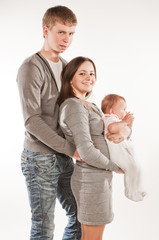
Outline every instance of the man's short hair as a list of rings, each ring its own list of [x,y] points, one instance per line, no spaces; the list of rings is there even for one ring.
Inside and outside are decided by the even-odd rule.
[[[74,13],[68,8],[64,6],[54,6],[56,7],[49,8],[45,13],[42,20],[42,24],[43,28],[45,26],[49,28],[50,29],[54,26],[56,22],[60,22],[62,24],[67,25],[65,24],[72,25],[76,25],[77,23],[77,19]]]

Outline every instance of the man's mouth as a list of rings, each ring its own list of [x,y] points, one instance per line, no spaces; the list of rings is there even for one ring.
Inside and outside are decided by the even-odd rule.
[[[62,49],[66,49],[68,47],[65,45],[60,45],[60,46]]]

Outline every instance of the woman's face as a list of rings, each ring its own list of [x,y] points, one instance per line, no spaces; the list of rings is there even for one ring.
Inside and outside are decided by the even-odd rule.
[[[86,93],[88,93],[92,91],[95,81],[95,71],[93,65],[90,61],[84,61],[77,70],[71,82],[71,85],[75,94],[78,98],[84,99],[86,95]]]

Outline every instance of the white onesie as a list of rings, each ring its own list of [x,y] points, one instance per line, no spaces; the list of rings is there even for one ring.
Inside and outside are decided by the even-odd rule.
[[[112,142],[107,139],[106,138],[107,141],[110,154],[110,159],[118,165],[125,172],[124,176],[125,196],[130,199],[134,201],[141,201],[146,194],[146,193],[142,191],[141,180],[141,173],[136,161],[135,158],[133,146],[131,139],[122,141],[122,142],[117,144]],[[105,114],[103,118],[105,126],[105,135],[108,131],[108,125],[114,122],[120,122],[121,120],[114,114]]]

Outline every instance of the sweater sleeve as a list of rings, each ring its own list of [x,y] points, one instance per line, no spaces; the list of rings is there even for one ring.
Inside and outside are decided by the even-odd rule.
[[[49,147],[58,152],[71,156],[73,156],[76,148],[65,139],[60,136],[44,121],[42,117],[41,104],[41,90],[43,83],[43,79],[40,71],[36,65],[32,63],[28,62],[23,64],[22,65],[18,71],[17,80],[18,88],[21,102],[24,120],[25,126],[27,131],[39,140]]]
[[[72,102],[67,101],[66,105],[61,109],[60,124],[64,126],[65,124],[70,131],[73,137],[74,143],[79,154],[82,160],[86,162],[86,163],[95,167],[104,169],[112,171],[117,171],[119,170],[118,166],[101,153],[99,149],[95,148],[95,147],[91,138],[89,123],[89,112],[81,102],[72,101]]]

